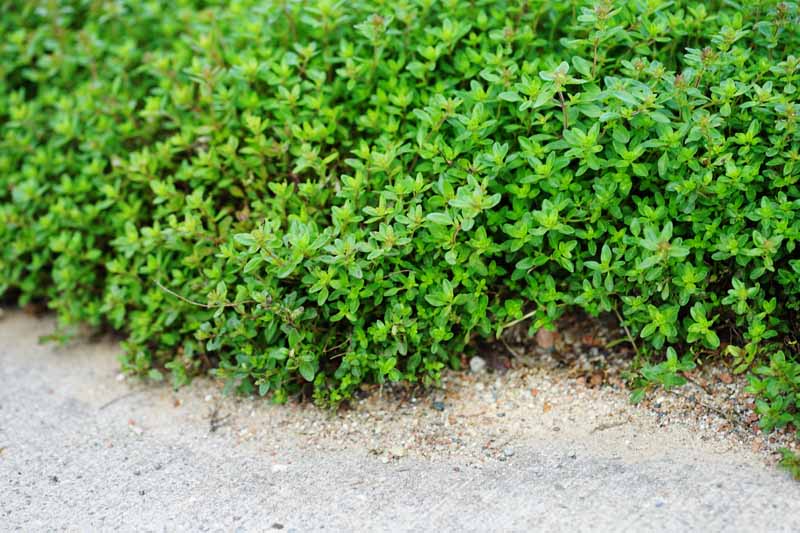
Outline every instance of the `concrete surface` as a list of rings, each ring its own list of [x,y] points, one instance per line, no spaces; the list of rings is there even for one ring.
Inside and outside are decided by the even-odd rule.
[[[388,462],[358,445],[342,444],[340,449],[310,446],[303,435],[290,433],[248,440],[238,439],[235,433],[209,430],[208,421],[197,414],[208,388],[192,385],[179,399],[166,387],[141,387],[118,380],[115,358],[118,348],[108,341],[64,347],[37,344],[37,337],[53,328],[51,322],[8,311],[0,321],[0,531],[22,531],[478,531],[800,531],[800,485],[743,448],[721,446],[707,439],[648,431],[637,435],[643,445],[632,452],[626,434],[610,431],[595,440],[564,435],[520,438],[508,460],[474,464],[456,455],[409,456]],[[267,409],[269,417],[289,407]]]

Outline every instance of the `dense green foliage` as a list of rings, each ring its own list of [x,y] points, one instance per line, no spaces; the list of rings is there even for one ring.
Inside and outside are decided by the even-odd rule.
[[[570,308],[618,313],[644,357],[667,360],[644,367],[638,385],[675,385],[700,356],[719,352],[741,371],[763,364],[751,381],[767,426],[800,425],[800,378],[795,335],[800,309],[800,28],[797,4],[772,2],[601,1],[399,0],[233,2],[5,1],[0,27],[0,292],[22,303],[40,299],[57,311],[63,324],[111,325],[127,334],[125,367],[156,376],[166,366],[177,383],[213,366],[237,388],[283,399],[310,381],[319,400],[337,402],[365,381],[432,380],[477,336],[493,336],[509,323],[530,319],[531,329],[549,326]]]

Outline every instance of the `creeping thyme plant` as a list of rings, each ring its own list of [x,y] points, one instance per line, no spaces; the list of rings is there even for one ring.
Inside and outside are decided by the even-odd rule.
[[[474,340],[501,334],[505,325],[526,319],[534,332],[574,309],[618,315],[645,360],[633,385],[643,392],[650,384],[677,385],[699,359],[713,353],[750,377],[764,427],[800,426],[800,369],[797,340],[800,310],[800,16],[796,2],[760,1],[333,0],[0,1],[0,291],[7,303],[44,302],[57,313],[64,332],[80,322],[125,333],[125,369],[182,383],[210,369],[240,391],[283,400],[307,387],[321,404],[345,401],[363,382],[433,382]]]

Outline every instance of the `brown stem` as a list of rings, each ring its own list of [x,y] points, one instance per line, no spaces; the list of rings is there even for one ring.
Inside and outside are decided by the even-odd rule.
[[[563,128],[568,130],[569,126],[569,122],[566,103],[564,99],[562,91],[558,90],[558,94],[563,117]]]
[[[208,309],[214,309],[218,307],[231,307],[244,304],[258,303],[252,300],[237,302],[229,302],[216,306],[192,300],[177,293],[166,287],[156,280],[154,280],[155,285],[165,292],[177,298],[182,301],[191,305]]]
[[[615,307],[614,311],[617,317],[627,336],[627,339],[633,347],[638,359],[640,357],[640,353],[637,345],[635,340],[627,326],[625,324],[622,316]]]

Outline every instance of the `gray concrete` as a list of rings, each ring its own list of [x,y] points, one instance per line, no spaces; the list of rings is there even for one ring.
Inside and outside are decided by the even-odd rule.
[[[17,531],[265,531],[408,531],[431,530],[464,531],[800,531],[800,484],[743,451],[702,445],[671,448],[669,438],[653,434],[639,437],[653,441],[647,452],[614,453],[614,445],[624,450],[628,444],[609,436],[594,451],[592,442],[565,437],[521,440],[508,460],[475,464],[455,454],[426,457],[412,455],[388,462],[357,445],[318,449],[296,434],[276,436],[272,448],[262,439],[241,440],[234,431],[212,431],[201,412],[207,389],[201,384],[183,393],[183,409],[174,407],[175,397],[167,387],[144,388],[117,381],[114,360],[116,346],[107,342],[80,345],[67,349],[36,344],[36,333],[45,333],[51,323],[8,312],[0,324],[0,530]]]

